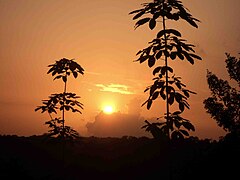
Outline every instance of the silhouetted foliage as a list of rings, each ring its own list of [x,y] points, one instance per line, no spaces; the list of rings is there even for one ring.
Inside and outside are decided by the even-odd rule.
[[[240,137],[240,90],[230,86],[228,81],[220,79],[216,75],[209,71],[207,71],[207,80],[209,87],[211,91],[211,97],[204,100],[204,106],[207,111],[216,121],[219,126],[223,128],[227,132],[235,134]],[[227,58],[225,60],[228,73],[231,79],[235,81],[240,85],[240,60],[226,53]]]
[[[226,67],[230,77],[230,79],[231,79],[235,80],[240,86],[240,58],[237,59],[236,57],[232,56],[228,53],[226,53],[227,58],[225,62],[226,62]]]
[[[171,0],[155,0],[149,3],[143,3],[142,8],[131,12],[128,14],[134,14],[133,20],[141,19],[135,23],[135,29],[147,23],[149,27],[152,31],[156,27],[158,23],[162,25],[162,29],[157,33],[156,38],[149,42],[149,46],[139,51],[136,55],[140,57],[135,61],[142,63],[147,61],[149,68],[153,68],[154,81],[152,85],[148,86],[144,92],[149,92],[149,98],[142,105],[147,105],[148,110],[151,108],[152,102],[160,98],[166,101],[166,112],[164,117],[165,123],[155,123],[154,127],[160,129],[168,138],[183,138],[190,135],[186,130],[193,130],[194,132],[194,128],[190,121],[183,119],[180,115],[186,108],[188,109],[191,107],[187,101],[191,94],[196,94],[196,93],[187,89],[185,84],[182,83],[181,78],[175,75],[173,68],[169,66],[169,59],[174,60],[178,59],[182,60],[186,60],[192,64],[194,64],[194,59],[203,60],[199,56],[195,54],[194,45],[190,44],[184,39],[183,39],[181,34],[178,30],[166,27],[166,21],[170,20],[175,21],[184,20],[193,27],[197,28],[199,26],[195,23],[200,21],[193,17],[183,5],[181,1]],[[170,106],[174,104],[174,102],[178,103],[179,111],[171,113],[170,110]],[[154,125],[148,122],[147,125],[143,126],[148,131]],[[185,130],[179,128],[182,127],[186,129]]]
[[[120,180],[127,179],[148,179],[181,180],[200,180],[208,178],[213,179],[237,179],[239,166],[235,165],[240,161],[240,141],[228,142],[230,141],[222,141],[218,142],[207,139],[202,140],[195,137],[186,138],[181,141],[172,141],[169,146],[154,139],[145,137],[102,138],[96,137],[80,137],[73,140],[74,144],[66,142],[66,147],[65,168],[61,172],[61,159],[62,155],[60,149],[62,144],[55,138],[51,138],[47,141],[44,141],[45,136],[39,136],[21,137],[20,136],[0,136],[0,179],[6,180],[15,179],[26,179],[31,180],[35,179],[52,180],[78,180],[83,178],[92,179]],[[171,178],[167,175],[171,172]]]
[[[83,109],[83,104],[77,100],[81,97],[74,94],[76,93],[67,92],[67,83],[68,77],[72,74],[74,78],[78,78],[78,74],[84,74],[84,69],[76,62],[72,59],[71,60],[64,58],[58,61],[57,61],[53,64],[49,65],[50,68],[47,74],[51,74],[55,78],[52,80],[61,79],[64,83],[64,89],[63,93],[59,93],[51,94],[47,100],[42,100],[42,106],[38,106],[35,110],[36,111],[41,110],[41,113],[47,112],[50,116],[50,120],[45,123],[50,128],[49,133],[48,135],[51,136],[68,139],[72,139],[77,137],[79,136],[78,132],[73,129],[69,126],[65,126],[65,111],[69,111],[81,113],[80,109],[78,108]],[[57,110],[62,112],[62,117],[54,118],[52,116],[53,113],[57,114]]]
[[[176,140],[180,139],[184,139],[184,135],[189,137],[189,133],[185,130],[180,127],[183,127],[189,131],[191,131],[189,130],[195,131],[195,130],[194,126],[190,123],[190,121],[180,116],[181,112],[179,111],[177,111],[172,114],[170,113],[169,117],[169,121],[166,120],[167,119],[167,118],[166,114],[163,118],[165,119],[166,121],[154,123],[149,123],[146,119],[145,121],[146,125],[142,126],[142,128],[146,128],[146,132],[147,131],[151,132],[154,138],[159,139],[166,141],[166,134],[168,133],[169,129],[174,132],[171,133],[171,139]]]
[[[157,126],[160,126],[164,124],[165,123],[151,123],[146,120],[145,121],[146,125],[145,125],[141,127],[146,129],[146,131],[151,132],[151,133],[155,139],[161,139],[166,141],[166,136],[164,132],[165,131],[163,131]]]

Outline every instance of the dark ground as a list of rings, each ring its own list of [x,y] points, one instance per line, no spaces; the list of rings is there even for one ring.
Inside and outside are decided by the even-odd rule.
[[[65,180],[96,179],[112,180],[141,179],[185,180],[189,179],[193,180],[198,179],[238,179],[239,174],[240,152],[240,141],[234,138],[230,138],[226,140],[212,141],[208,139],[200,140],[195,137],[188,138],[181,142],[173,142],[170,144],[165,144],[154,141],[156,140],[143,137],[139,138],[133,137],[111,138],[82,137],[71,143],[70,142],[62,143],[55,139],[46,139],[42,136],[21,137],[15,136],[0,136],[0,180],[22,179],[41,180]]]

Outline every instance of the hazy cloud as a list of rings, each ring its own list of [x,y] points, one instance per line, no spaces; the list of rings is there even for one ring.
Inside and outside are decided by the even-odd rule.
[[[136,115],[125,114],[123,113],[117,112],[109,115],[102,112],[101,112],[95,117],[95,121],[92,123],[87,123],[86,128],[87,126],[88,132],[89,134],[94,136],[101,137],[121,137],[126,135],[129,136],[142,136],[147,135],[141,127],[143,124],[144,119]]]
[[[98,76],[102,74],[95,72],[87,71],[84,73],[92,75],[97,75]]]
[[[86,125],[89,134],[93,136],[102,137],[113,137],[132,136],[138,137],[143,136],[149,136],[150,134],[145,132],[145,130],[140,128],[144,125],[144,119],[145,118],[140,116],[140,110],[139,101],[138,99],[134,99],[128,103],[128,113],[124,113],[118,112],[111,114],[105,114],[101,112],[96,116],[94,122],[88,123]]]
[[[111,92],[123,94],[134,94],[133,92],[129,91],[129,87],[125,85],[119,84],[111,84],[107,85],[101,84],[95,84],[97,85],[95,86],[100,88],[100,91]]]

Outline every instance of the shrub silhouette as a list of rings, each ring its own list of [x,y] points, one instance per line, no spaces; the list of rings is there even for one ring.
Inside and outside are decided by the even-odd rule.
[[[70,109],[73,113],[77,112],[80,113],[82,112],[78,109],[83,109],[83,104],[78,101],[80,97],[75,94],[76,93],[67,92],[67,82],[70,75],[72,74],[74,78],[78,78],[78,74],[84,75],[84,69],[76,62],[72,59],[71,60],[64,58],[58,61],[57,61],[53,64],[49,65],[50,68],[47,74],[51,74],[55,78],[52,80],[61,79],[64,83],[64,88],[63,93],[59,93],[51,94],[47,100],[42,100],[43,105],[39,106],[34,110],[36,111],[41,110],[42,113],[46,112],[50,115],[50,120],[45,122],[46,126],[47,124],[50,129],[48,135],[50,136],[67,139],[71,139],[75,138],[79,136],[78,132],[73,129],[69,126],[65,126],[65,111],[70,111]],[[57,114],[57,110],[58,111],[62,112],[62,117],[53,118],[52,114],[54,113]]]
[[[134,14],[133,20],[139,19],[141,17],[145,17],[135,22],[135,29],[147,23],[149,27],[152,31],[156,27],[158,23],[162,25],[162,29],[157,33],[156,38],[149,42],[149,46],[139,51],[136,55],[139,56],[136,61],[140,63],[147,62],[150,69],[153,68],[154,81],[152,85],[148,86],[144,92],[149,92],[149,98],[142,105],[147,105],[148,110],[151,108],[152,102],[160,98],[166,101],[166,112],[163,117],[159,118],[164,120],[164,123],[159,123],[155,124],[165,135],[169,139],[181,139],[190,134],[186,131],[195,130],[195,129],[191,122],[181,117],[181,113],[187,108],[188,109],[191,107],[187,101],[191,94],[196,94],[196,93],[187,89],[185,84],[183,84],[180,77],[175,75],[173,69],[169,64],[169,59],[173,60],[177,59],[186,60],[192,64],[194,64],[194,59],[203,60],[199,56],[195,54],[194,45],[188,44],[179,31],[175,29],[169,28],[165,25],[167,20],[176,21],[184,20],[193,27],[198,28],[196,22],[200,21],[193,17],[183,5],[181,1],[169,0],[155,0],[149,3],[143,3],[141,9],[136,9],[128,14]],[[179,107],[179,111],[174,111],[172,114],[169,107],[175,103],[173,102],[177,102]],[[145,120],[146,124],[143,128],[151,129],[152,124]],[[157,63],[162,63],[161,65],[157,65]]]
[[[240,105],[240,90],[230,86],[228,81],[220,79],[214,74],[207,69],[207,80],[211,93],[211,97],[204,100],[204,106],[207,111],[213,119],[215,119],[218,125],[228,132],[236,135],[240,138]],[[240,60],[235,57],[230,55],[231,54],[226,53],[226,66],[230,79],[235,81],[240,86]]]

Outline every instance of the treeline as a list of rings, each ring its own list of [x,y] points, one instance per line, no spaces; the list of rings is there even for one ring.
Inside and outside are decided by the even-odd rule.
[[[232,179],[237,176],[237,164],[240,159],[240,140],[236,138],[227,136],[219,141],[215,141],[208,139],[201,140],[196,137],[190,137],[180,141],[171,141],[171,143],[163,143],[151,138],[141,137],[124,136],[120,138],[81,137],[73,141],[66,141],[64,149],[65,153],[62,152],[63,147],[63,143],[55,138],[45,138],[45,136],[33,136],[27,137],[11,136],[0,136],[0,159],[1,179],[66,179],[78,179],[87,178],[92,179],[96,178],[113,179],[153,179],[157,178],[162,179],[202,179],[207,177]]]

